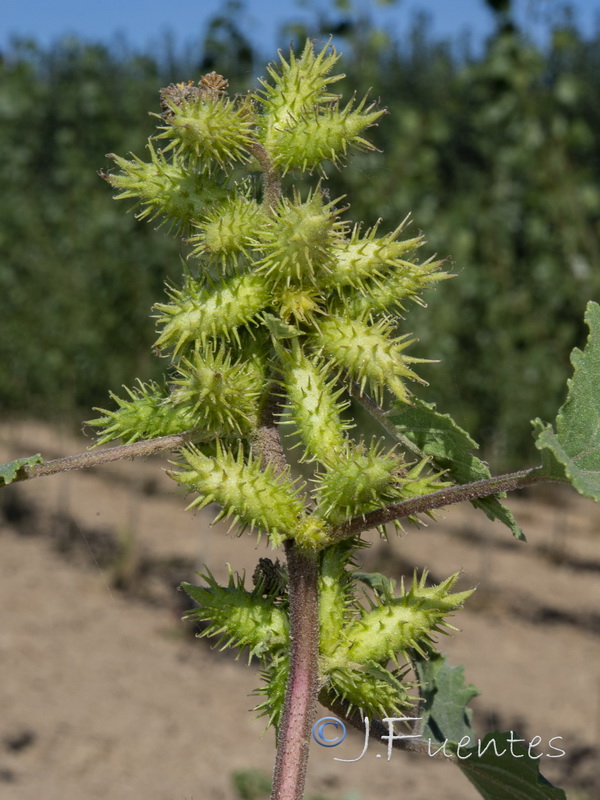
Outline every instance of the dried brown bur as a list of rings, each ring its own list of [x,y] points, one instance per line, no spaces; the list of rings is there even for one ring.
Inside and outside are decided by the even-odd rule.
[[[193,103],[196,99],[203,100],[217,100],[227,93],[228,82],[224,77],[213,71],[201,77],[197,84],[192,81],[185,83],[172,84],[160,90],[160,102],[162,115],[166,120],[173,115],[173,106],[181,107],[185,103]]]

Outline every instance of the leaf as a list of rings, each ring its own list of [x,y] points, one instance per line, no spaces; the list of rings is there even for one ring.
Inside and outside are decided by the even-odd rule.
[[[561,480],[569,480],[566,473],[564,464],[559,461],[551,448],[552,439],[556,437],[553,429],[551,425],[543,422],[538,418],[531,421],[533,429],[533,434],[536,446],[541,450],[542,464],[542,472],[549,477]]]
[[[499,495],[480,498],[471,501],[473,506],[482,510],[490,520],[498,520],[507,526],[511,531],[516,540],[522,541],[526,541],[526,536],[513,515],[512,511],[501,503],[498,497],[505,497],[505,492]]]
[[[393,598],[395,595],[395,587],[396,581],[386,576],[381,573],[375,572],[370,573],[358,571],[352,573],[353,578],[367,585],[377,596],[385,598]]]
[[[485,800],[567,800],[563,791],[551,785],[539,772],[539,758],[532,757],[513,732],[492,732],[479,742],[471,725],[472,711],[465,707],[479,692],[472,684],[464,684],[464,666],[450,667],[443,654],[433,653],[428,660],[418,659],[412,661],[419,681],[424,723],[421,738],[444,747],[444,753],[454,753],[457,765]],[[472,747],[465,746],[470,742],[474,743]],[[429,752],[437,748],[429,746]]]
[[[294,326],[284,322],[277,317],[269,313],[265,312],[262,316],[264,321],[270,332],[276,341],[288,338],[295,338],[302,334],[301,330]]]
[[[583,352],[576,347],[571,354],[571,361],[574,368],[573,377],[568,380],[568,395],[556,418],[556,429],[538,419],[533,421],[536,446],[542,451],[544,472],[550,477],[567,478],[580,494],[600,501],[600,306],[594,302],[589,302],[586,309],[585,320],[591,330]]]
[[[385,424],[389,432],[412,450],[432,458],[437,467],[444,470],[450,478],[458,484],[466,484],[490,478],[491,474],[487,464],[472,454],[471,450],[479,447],[476,443],[449,415],[438,412],[434,404],[430,404],[412,397],[412,405],[398,404],[385,417]],[[499,499],[504,494],[471,500],[473,506],[482,510],[492,520],[499,520],[509,528],[517,540],[525,541],[525,536],[510,510],[501,504]]]
[[[463,773],[478,791],[485,800],[567,800],[565,792],[549,783],[539,771],[539,756],[533,759],[512,732],[495,732],[489,734],[477,745],[469,749],[460,749],[456,762]]]
[[[0,465],[0,481],[7,485],[18,479],[18,473],[24,468],[39,463],[43,463],[43,459],[40,453],[27,457],[19,458],[5,464]]]
[[[466,736],[475,742],[476,736],[471,724],[472,711],[465,706],[480,693],[473,684],[464,684],[464,666],[450,667],[442,653],[432,653],[428,659],[417,658],[412,661],[420,686],[420,694],[423,702],[420,713],[423,714],[424,725],[421,735],[423,739],[441,743],[446,741],[459,742]]]

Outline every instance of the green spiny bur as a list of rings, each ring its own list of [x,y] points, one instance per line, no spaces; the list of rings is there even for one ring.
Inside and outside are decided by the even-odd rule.
[[[402,463],[398,456],[391,452],[385,453],[380,442],[372,442],[368,447],[361,441],[356,445],[347,442],[343,452],[327,465],[326,470],[318,475],[315,488],[315,493],[317,500],[317,513],[329,522],[336,524],[400,498],[400,480]]]
[[[237,161],[247,161],[249,157],[248,148],[250,144],[252,120],[246,107],[237,107],[233,101],[221,96],[208,97],[197,94],[191,101],[178,104],[167,102],[169,111],[164,115],[168,124],[162,126],[156,138],[170,140],[163,153],[173,150],[177,156],[192,154],[203,165],[213,160],[222,167]]]
[[[189,171],[185,160],[177,159],[169,162],[162,153],[157,153],[149,141],[151,161],[146,163],[134,155],[131,161],[115,155],[110,156],[121,170],[120,174],[107,173],[103,175],[111,185],[120,191],[115,199],[128,199],[137,198],[136,206],[143,207],[136,217],[151,221],[161,216],[179,231],[188,230],[192,220],[200,218],[208,206],[226,196],[226,191],[223,185],[210,175]]]
[[[404,672],[391,672],[375,662],[368,662],[360,668],[354,667],[334,667],[326,673],[325,692],[341,702],[347,713],[351,714],[355,709],[359,709],[363,716],[380,718],[398,716],[412,706],[416,698],[408,693],[409,684],[403,682]]]
[[[248,258],[252,243],[256,238],[257,230],[266,225],[268,218],[264,210],[257,201],[244,195],[229,197],[223,202],[213,204],[201,221],[194,226],[199,232],[188,239],[194,247],[191,254],[200,258],[205,257],[216,261],[225,271],[230,265],[237,266],[242,257]]]
[[[431,463],[430,458],[424,458],[406,471],[401,479],[401,485],[399,493],[402,500],[407,500],[413,498],[422,496],[452,485],[451,481],[443,480],[444,472],[431,473],[429,470]]]
[[[250,361],[232,361],[231,353],[222,348],[216,351],[207,348],[200,352],[195,350],[190,359],[182,358],[179,363],[177,376],[170,382],[173,389],[170,400],[173,405],[189,409],[191,414],[206,431],[221,433],[248,432],[255,426],[259,395],[262,389],[262,381]]]
[[[268,725],[278,730],[283,709],[285,693],[289,675],[289,659],[282,655],[274,659],[269,666],[261,671],[264,685],[253,693],[257,696],[264,695],[266,699],[254,708],[259,717],[264,716],[268,717]]]
[[[138,380],[138,386],[131,389],[124,387],[130,399],[120,397],[113,393],[109,394],[118,407],[115,411],[98,408],[93,409],[103,413],[102,417],[87,421],[87,425],[92,425],[103,430],[96,444],[101,445],[120,438],[124,443],[131,443],[140,440],[181,433],[196,427],[196,418],[191,407],[177,408],[172,404],[169,394],[156,383],[150,382],[145,384]]]
[[[392,336],[392,326],[383,320],[372,324],[361,320],[338,316],[332,316],[319,324],[319,329],[314,335],[314,346],[334,367],[347,372],[359,385],[361,392],[367,387],[381,400],[386,387],[400,400],[409,403],[409,393],[404,381],[408,379],[425,383],[407,365],[412,362],[420,360],[403,355],[403,350],[415,341],[406,341],[407,336],[397,337]]]
[[[351,574],[347,568],[350,555],[353,549],[353,541],[348,541],[325,549],[321,556],[319,583],[320,651],[324,655],[329,655],[337,646],[342,629],[349,619],[349,606],[353,599],[353,587]]]
[[[343,423],[340,414],[348,404],[339,401],[340,391],[335,391],[326,376],[326,371],[307,356],[295,341],[290,352],[279,348],[279,358],[282,364],[283,385],[287,402],[284,411],[283,422],[293,424],[305,447],[304,458],[316,459],[323,463],[335,461],[345,444],[345,430],[349,426]]]
[[[460,607],[474,590],[450,594],[450,590],[458,580],[459,572],[436,587],[425,587],[426,571],[419,581],[416,576],[409,590],[400,597],[388,600],[380,598],[371,610],[364,613],[359,620],[349,625],[345,631],[345,641],[332,656],[332,662],[338,658],[363,664],[369,661],[384,663],[390,659],[396,659],[397,653],[405,653],[411,649],[424,654],[423,647],[429,647],[435,633],[451,627],[444,619],[454,610]]]
[[[263,87],[256,95],[256,100],[265,108],[261,123],[261,139],[270,153],[277,157],[276,141],[281,128],[322,106],[336,101],[338,96],[327,91],[329,85],[343,79],[342,75],[329,76],[331,71],[339,59],[339,55],[332,49],[324,48],[317,55],[308,41],[299,59],[291,50],[288,61],[281,55],[279,65],[269,65],[267,69],[271,82],[260,80]]]
[[[274,161],[284,174],[291,169],[312,170],[327,159],[338,166],[350,146],[364,150],[376,149],[361,135],[364,130],[374,124],[384,112],[383,110],[372,110],[372,106],[363,112],[364,100],[354,111],[352,101],[343,109],[339,109],[339,104],[336,100],[332,104],[317,112],[311,110],[300,118],[291,117],[286,125],[274,126],[269,130],[268,143],[274,155]]]
[[[254,247],[259,255],[256,265],[258,271],[267,275],[272,286],[318,286],[321,274],[328,271],[334,247],[346,226],[338,218],[333,203],[324,203],[319,192],[315,192],[305,201],[301,201],[298,195],[293,202],[283,200],[272,219],[254,240]]]
[[[424,290],[432,287],[437,282],[454,276],[439,269],[443,262],[431,259],[421,264],[413,264],[395,270],[382,281],[372,280],[363,284],[361,293],[345,294],[340,302],[340,307],[346,309],[354,318],[363,318],[367,315],[379,314],[390,311],[405,311],[407,298],[423,306],[421,294]],[[337,308],[333,305],[332,310]]]
[[[331,287],[353,286],[367,296],[375,285],[383,290],[388,281],[398,272],[418,272],[418,267],[402,258],[405,254],[414,250],[422,245],[424,240],[422,236],[407,240],[396,241],[403,228],[402,224],[395,231],[382,237],[377,237],[377,226],[367,231],[364,236],[361,236],[360,225],[355,225],[349,240],[342,243],[336,248],[334,264],[327,279],[327,285]]]
[[[264,279],[255,273],[245,273],[228,279],[212,287],[203,286],[199,287],[190,280],[184,290],[172,292],[172,302],[168,304],[156,304],[155,308],[159,313],[158,324],[164,326],[156,343],[157,348],[171,348],[177,356],[185,347],[197,341],[204,343],[219,336],[239,340],[238,328],[251,322],[268,302],[268,294]]]
[[[285,536],[293,536],[296,531],[304,532],[301,522],[304,515],[304,507],[297,488],[287,475],[276,476],[273,469],[245,453],[240,444],[236,454],[217,441],[215,455],[206,455],[197,448],[185,448],[182,452],[185,462],[181,471],[171,473],[171,477],[191,490],[199,493],[199,497],[190,504],[189,508],[202,508],[212,502],[218,503],[223,509],[218,518],[232,516],[243,525],[264,530],[268,533],[274,546],[279,545]]]
[[[284,610],[253,592],[245,591],[243,579],[230,573],[228,586],[219,586],[211,574],[201,575],[207,586],[198,586],[183,582],[180,587],[200,606],[186,613],[185,619],[208,623],[199,636],[220,636],[217,646],[222,648],[231,647],[243,649],[248,648],[249,656],[265,657],[268,653],[280,651],[287,643],[289,636],[289,625],[287,615]]]

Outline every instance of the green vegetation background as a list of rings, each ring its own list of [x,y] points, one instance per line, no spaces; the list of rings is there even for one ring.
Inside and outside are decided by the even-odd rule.
[[[568,13],[555,23],[549,49],[540,50],[525,38],[511,21],[509,2],[487,2],[496,12],[496,32],[476,58],[465,48],[433,40],[422,20],[406,40],[396,42],[370,24],[337,9],[317,14],[311,27],[290,23],[281,41],[337,33],[348,86],[381,98],[390,111],[373,134],[384,154],[360,154],[342,174],[331,170],[330,197],[348,194],[352,218],[372,225],[382,216],[381,232],[391,229],[411,211],[414,231],[423,230],[428,238],[426,254],[451,255],[458,277],[430,292],[429,309],[412,308],[404,328],[421,338],[411,353],[441,361],[420,369],[432,386],[420,395],[448,411],[480,441],[496,469],[535,460],[528,429],[531,417],[553,418],[563,398],[571,348],[584,342],[583,314],[587,300],[600,298],[600,34],[585,38],[571,25]],[[250,88],[272,54],[259,53],[237,24],[234,2],[210,23],[196,51],[176,52],[167,40],[161,53],[133,53],[124,45],[81,44],[70,39],[43,50],[33,42],[15,41],[0,57],[0,407],[3,415],[22,414],[77,420],[93,417],[90,407],[108,405],[108,390],[159,375],[165,365],[152,355],[153,328],[150,305],[162,299],[164,280],[179,281],[186,252],[165,231],[136,221],[96,173],[111,166],[104,153],[145,155],[144,144],[157,122],[147,112],[158,111],[158,89],[172,81],[195,79],[213,69],[227,76],[234,92]]]

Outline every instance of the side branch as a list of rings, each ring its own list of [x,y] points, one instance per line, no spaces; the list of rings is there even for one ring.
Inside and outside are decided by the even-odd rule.
[[[446,488],[424,495],[396,503],[381,509],[377,509],[355,518],[336,528],[330,535],[328,541],[331,543],[338,542],[380,525],[463,501],[476,499],[521,488],[544,481],[560,481],[560,479],[548,477],[539,467],[512,473],[504,474],[468,484],[459,485]]]
[[[22,468],[13,482],[26,480],[78,469],[94,467],[120,460],[148,456],[156,453],[176,450],[186,444],[214,438],[214,434],[207,434],[197,430],[191,430],[180,434],[170,435],[104,449],[51,460],[38,464]],[[0,483],[0,487],[6,484]]]
[[[364,718],[360,711],[354,710],[349,712],[344,704],[328,690],[322,690],[318,697],[320,703],[331,711],[339,718],[353,727],[364,736],[367,745],[371,737],[383,743],[390,733],[390,728],[377,718],[369,719],[368,737]],[[392,748],[402,751],[409,751],[427,754],[429,758],[435,758],[456,761],[456,757],[445,753],[443,749],[431,752],[427,740],[419,738],[392,738]],[[418,733],[418,728],[415,724],[412,729],[411,733]],[[409,713],[418,713],[418,707],[408,712]]]

